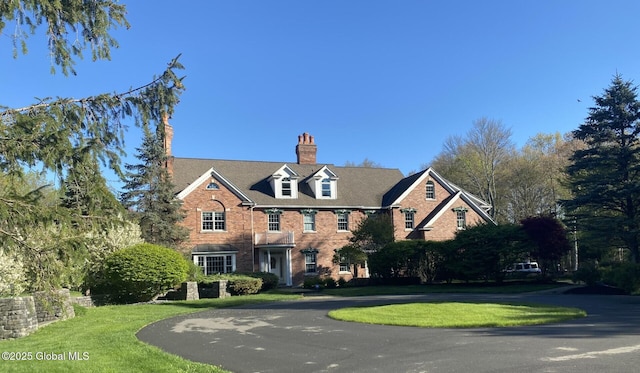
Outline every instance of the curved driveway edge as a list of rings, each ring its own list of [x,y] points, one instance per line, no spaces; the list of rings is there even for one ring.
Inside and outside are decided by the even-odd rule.
[[[343,298],[337,297],[311,297],[296,301],[253,305],[238,308],[214,309],[159,321],[140,330],[137,335],[140,340],[187,359],[219,366],[236,373],[245,372],[553,372],[637,372],[640,365],[640,297],[621,296],[573,295],[539,293],[511,295],[443,294]],[[558,324],[506,328],[436,329],[359,324],[333,320],[327,317],[328,310],[349,306],[442,300],[530,302],[582,308],[588,312],[588,317]]]

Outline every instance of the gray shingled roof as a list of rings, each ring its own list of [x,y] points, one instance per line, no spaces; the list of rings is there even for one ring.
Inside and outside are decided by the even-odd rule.
[[[357,208],[378,208],[384,206],[383,202],[389,199],[389,192],[398,189],[394,186],[402,181],[404,177],[398,169],[357,167],[345,167],[328,164],[326,166],[338,176],[337,200],[315,199],[306,185],[307,178],[322,168],[325,164],[305,165],[283,162],[245,161],[180,158],[175,157],[173,165],[173,181],[176,186],[176,192],[180,192],[205,173],[212,168],[225,178],[259,206],[295,206]],[[298,174],[299,195],[297,199],[276,199],[269,183],[269,178],[273,173],[281,168],[286,163],[292,170]]]

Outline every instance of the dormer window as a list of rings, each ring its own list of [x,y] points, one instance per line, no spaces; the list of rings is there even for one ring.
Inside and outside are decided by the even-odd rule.
[[[282,185],[281,183],[282,191],[282,196],[285,197],[291,197],[292,195],[291,183],[291,179],[287,177],[282,180]]]
[[[337,199],[337,183],[338,179],[337,175],[330,170],[327,166],[325,166],[310,177],[307,182],[309,185],[316,199]]]
[[[274,193],[274,197],[280,199],[294,199],[298,198],[298,174],[285,164],[281,168],[272,174],[269,180]]]
[[[330,198],[331,196],[331,180],[328,178],[326,178],[322,180],[322,197],[325,197]]]

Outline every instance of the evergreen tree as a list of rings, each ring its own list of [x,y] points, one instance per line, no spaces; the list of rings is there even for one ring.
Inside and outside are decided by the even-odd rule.
[[[99,227],[105,224],[93,224],[97,222],[112,220],[111,217],[118,216],[123,216],[125,211],[113,193],[108,189],[105,178],[101,174],[98,161],[88,153],[84,152],[80,152],[73,160],[62,185],[63,191],[62,202],[62,206],[68,209],[73,217],[75,224],[82,226],[85,222],[90,225]]]
[[[137,150],[136,158],[142,163],[125,165],[126,169],[124,191],[121,197],[123,204],[136,213],[139,219],[143,239],[150,243],[176,248],[187,238],[188,233],[185,227],[177,225],[184,217],[181,211],[181,201],[175,198],[175,189],[166,166],[167,162],[167,156],[164,146],[165,126],[158,126],[154,134],[147,126],[143,126],[144,136],[143,142]]]
[[[64,177],[70,169],[75,173],[80,165],[77,161],[87,159],[108,165],[121,176],[120,157],[124,152],[123,142],[126,125],[132,122],[142,127],[161,122],[163,115],[171,115],[184,88],[181,78],[176,75],[176,71],[183,68],[176,57],[163,73],[145,85],[119,92],[99,94],[82,98],[45,98],[22,108],[8,108],[0,105],[0,179],[7,181],[0,189],[0,245],[7,251],[12,251],[21,256],[26,264],[30,262],[37,289],[46,289],[56,285],[55,274],[51,270],[60,258],[75,257],[82,235],[73,230],[78,216],[103,218],[112,216],[110,211],[103,211],[99,214],[85,215],[106,201],[102,184],[85,184],[82,191],[73,186],[73,174],[67,179],[68,194],[64,204],[47,205],[44,186],[26,192],[15,186],[23,185],[25,167],[40,167],[45,171]],[[58,68],[66,75],[75,75],[74,62],[83,56],[83,51],[90,50],[93,60],[110,59],[110,48],[119,46],[110,33],[116,28],[130,26],[125,18],[126,8],[115,0],[86,1],[30,0],[0,1],[0,33],[11,38],[14,44],[14,57],[27,52],[26,41],[32,35],[42,31],[47,34],[52,73]],[[53,239],[49,229],[53,228],[60,233]],[[69,207],[76,209],[80,214],[72,213]],[[83,164],[90,168],[95,165]]]
[[[630,252],[631,260],[637,263],[640,259],[639,245],[640,233],[640,138],[640,103],[637,98],[637,87],[629,81],[624,81],[620,75],[616,75],[609,86],[601,96],[593,97],[596,105],[589,109],[589,114],[584,124],[574,131],[574,137],[585,142],[586,148],[575,151],[571,159],[573,163],[567,168],[574,198],[566,203],[570,212],[576,216],[578,225],[603,239],[612,248],[626,247]]]

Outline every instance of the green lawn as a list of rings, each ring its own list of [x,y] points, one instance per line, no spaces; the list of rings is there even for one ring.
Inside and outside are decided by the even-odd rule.
[[[18,356],[31,360],[21,361],[7,361],[4,354],[0,366],[0,372],[227,372],[219,368],[204,364],[196,363],[168,354],[153,346],[140,342],[135,335],[142,327],[159,320],[182,314],[200,311],[210,308],[230,307],[253,303],[295,299],[299,296],[278,294],[263,294],[250,296],[159,304],[108,306],[92,308],[78,308],[79,314],[73,319],[57,322],[44,327],[24,338],[0,341],[0,351],[19,353]],[[73,356],[77,352],[79,357],[88,357],[87,360],[69,361],[69,355]],[[65,360],[43,360],[59,357],[61,353]]]
[[[174,316],[208,309],[237,306],[253,303],[297,299],[297,295],[272,293],[251,296],[158,304],[107,306],[86,309],[80,307],[75,318],[54,323],[40,329],[31,335],[20,339],[0,341],[0,351],[13,353],[28,360],[18,361],[0,360],[0,372],[77,372],[226,372],[219,368],[204,364],[195,363],[164,352],[157,348],[141,342],[135,336],[136,332],[150,323]],[[513,293],[546,289],[557,285],[541,285],[531,284],[504,286],[484,286],[480,284],[475,286],[461,285],[440,285],[384,287],[366,287],[323,290],[325,294],[349,296],[365,295],[406,294],[437,292],[482,292],[487,293],[504,292]],[[534,311],[516,316],[509,316],[520,320],[528,318],[533,319]],[[74,356],[88,360],[68,360]],[[62,356],[66,360],[50,360]],[[357,309],[360,313],[364,309]]]
[[[414,303],[365,307],[352,307],[331,311],[328,316],[339,320],[375,324],[422,327],[441,328],[505,327],[553,323],[586,316],[586,312],[579,309],[545,305],[496,303],[440,302],[430,302],[426,303]]]

